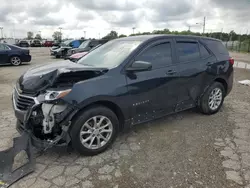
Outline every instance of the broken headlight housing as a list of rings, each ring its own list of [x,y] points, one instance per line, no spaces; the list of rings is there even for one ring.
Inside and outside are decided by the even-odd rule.
[[[66,89],[68,90],[57,91],[47,90],[44,96],[45,101],[51,101],[65,97],[67,94],[71,92],[71,89]]]

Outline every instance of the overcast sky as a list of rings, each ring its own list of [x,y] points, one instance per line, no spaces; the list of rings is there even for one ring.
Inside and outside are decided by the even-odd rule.
[[[224,31],[234,30],[238,33],[246,33],[248,28],[250,34],[250,0],[18,0],[0,0],[0,27],[4,27],[3,31],[5,37],[26,37],[29,30],[35,34],[41,31],[42,36],[51,38],[53,32],[58,30],[59,27],[62,27],[63,37],[71,37],[75,38],[83,36],[86,30],[86,37],[92,37],[99,38],[99,32],[101,37],[105,36],[111,29],[115,30],[120,34],[125,34],[127,35],[132,33],[132,28],[135,27],[135,32],[144,32],[167,28],[171,30],[187,30],[190,25],[192,31],[202,31],[202,25],[196,25],[197,22],[202,23],[205,15],[207,19],[206,31],[221,31],[222,27]]]

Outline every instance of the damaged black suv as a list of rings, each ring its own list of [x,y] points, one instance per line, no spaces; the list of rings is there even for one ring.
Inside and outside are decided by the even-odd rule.
[[[224,99],[232,89],[233,77],[233,60],[226,49],[220,41],[215,39],[202,37],[165,35],[148,35],[123,38],[110,41],[82,58],[77,64],[69,61],[64,61],[33,68],[24,73],[17,82],[13,94],[13,104],[17,121],[17,128],[20,132],[27,131],[32,139],[33,146],[45,148],[55,145],[67,145],[71,143],[76,150],[85,155],[95,155],[105,150],[115,139],[119,131],[132,125],[148,121],[173,113],[196,107],[206,114],[214,114],[221,108]]]

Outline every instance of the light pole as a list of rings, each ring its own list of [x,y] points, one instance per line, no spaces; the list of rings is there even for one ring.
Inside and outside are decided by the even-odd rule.
[[[206,17],[204,17],[203,25],[202,23],[196,23],[196,24],[204,26],[203,27],[203,35],[205,33],[206,19]]]
[[[39,34],[42,40],[41,34],[41,31],[38,31]]]
[[[133,27],[132,30],[133,28],[133,33],[134,35],[134,30],[137,28]]]
[[[59,27],[60,33],[60,40],[62,40],[62,31],[61,33],[62,27]]]
[[[3,27],[0,27],[1,33],[1,37],[3,40]]]

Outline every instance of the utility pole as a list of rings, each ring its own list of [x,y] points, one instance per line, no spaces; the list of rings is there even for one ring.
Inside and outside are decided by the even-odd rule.
[[[206,26],[206,17],[204,17],[203,25],[202,23],[196,23],[196,24],[204,26],[203,27],[203,31],[202,35],[204,35]]]
[[[205,32],[206,21],[206,17],[204,17],[203,28],[203,35]]]
[[[134,33],[135,27],[131,28],[133,29],[133,35]]]
[[[221,29],[220,40],[222,40],[222,38],[223,28]]]
[[[100,32],[99,34],[99,40],[100,38]]]
[[[84,37],[86,40],[86,31],[84,31]]]
[[[191,30],[191,26],[189,24],[188,29],[189,33]]]
[[[0,27],[1,33],[1,37],[3,40],[3,27]]]

